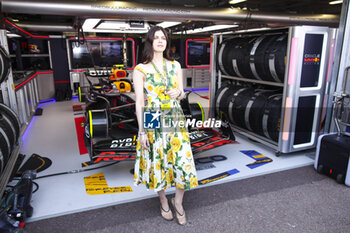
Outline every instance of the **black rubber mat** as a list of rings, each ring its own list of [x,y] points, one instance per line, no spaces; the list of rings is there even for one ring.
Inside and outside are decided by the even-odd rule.
[[[32,154],[31,156],[23,165],[18,171],[16,174],[16,176],[21,176],[22,172],[23,172],[27,170],[35,170],[38,172],[40,172],[46,169],[51,166],[52,162],[49,158],[45,157],[42,157],[36,154]]]

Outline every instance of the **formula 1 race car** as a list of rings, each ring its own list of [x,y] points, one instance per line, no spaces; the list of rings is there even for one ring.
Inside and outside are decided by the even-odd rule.
[[[85,114],[86,120],[85,124],[84,141],[90,157],[90,161],[81,164],[84,167],[103,161],[109,161],[134,160],[136,153],[137,134],[138,130],[135,112],[135,103],[127,101],[124,96],[119,96],[121,105],[114,107],[110,107],[110,101],[103,96],[97,96],[94,103],[87,105]],[[208,127],[206,128],[201,127],[197,128],[193,127],[189,128],[189,134],[191,143],[192,151],[194,155],[199,153],[219,146],[236,142],[231,127],[228,123],[221,122],[221,126],[218,131]],[[186,92],[185,98],[181,101],[181,105],[186,118],[200,120],[204,121],[204,113],[199,103],[188,103],[188,97],[191,92]],[[213,121],[215,119],[208,119]]]

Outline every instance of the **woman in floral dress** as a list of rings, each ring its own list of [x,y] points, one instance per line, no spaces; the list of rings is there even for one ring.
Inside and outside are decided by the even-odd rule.
[[[168,220],[173,220],[173,214],[169,206],[164,190],[176,186],[175,198],[170,199],[175,211],[178,223],[182,225],[186,223],[186,216],[182,204],[184,191],[198,186],[198,182],[191,149],[189,134],[187,129],[183,124],[186,120],[179,102],[184,96],[181,67],[179,63],[170,58],[169,53],[169,45],[168,36],[165,30],[161,27],[156,26],[150,29],[146,37],[142,58],[142,62],[136,66],[133,75],[133,79],[136,96],[136,111],[139,128],[139,135],[136,149],[137,153],[135,163],[134,181],[135,185],[145,184],[147,189],[153,189],[158,192],[160,199],[160,210],[162,217]],[[144,127],[144,112],[160,113],[160,127],[156,128],[148,128]]]

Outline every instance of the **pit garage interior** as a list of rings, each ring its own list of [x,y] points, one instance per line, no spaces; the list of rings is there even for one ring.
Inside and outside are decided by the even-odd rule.
[[[347,79],[350,64],[348,43],[350,34],[349,0],[331,5],[329,1],[275,0],[260,1],[252,0],[237,2],[224,0],[174,1],[13,1],[1,1],[2,25],[0,32],[1,78],[0,110],[1,174],[0,183],[4,224],[0,229],[10,233],[23,228],[25,232],[155,232],[312,232],[346,232],[350,230],[349,207],[349,150],[345,144],[333,144],[323,147],[321,141],[332,140],[331,136],[339,135],[347,143],[349,127],[349,89]],[[188,93],[189,109],[193,116],[208,122],[207,128],[191,129],[191,140],[197,171],[199,186],[185,194],[184,207],[188,216],[188,224],[184,227],[161,220],[157,195],[154,191],[133,184],[133,172],[135,144],[134,98],[132,76],[134,67],[140,62],[145,34],[153,25],[160,25],[168,30],[171,44],[176,46],[175,59],[181,64],[184,88]],[[105,97],[111,106],[89,110],[89,104],[96,100],[96,92]],[[102,150],[105,137],[109,139],[118,150]],[[22,209],[13,204],[17,197],[8,197],[15,190],[21,194],[19,200]],[[212,131],[214,120],[221,120],[225,127]],[[165,192],[172,196],[175,191],[174,187]],[[87,132],[92,137],[87,140],[83,137]],[[35,168],[36,174],[24,171]],[[103,140],[91,135],[99,133]],[[110,126],[106,126],[109,118],[113,119]]]

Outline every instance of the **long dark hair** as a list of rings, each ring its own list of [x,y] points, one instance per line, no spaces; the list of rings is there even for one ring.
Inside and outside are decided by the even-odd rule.
[[[155,26],[151,28],[150,29],[146,35],[146,39],[144,45],[141,62],[144,64],[146,64],[152,61],[154,53],[153,48],[153,44],[154,36],[155,32],[160,30],[161,31],[164,33],[166,39],[167,45],[166,43],[166,48],[163,53],[163,57],[169,60],[173,61],[174,59],[170,57],[169,53],[170,51],[170,44],[168,34],[165,29],[159,26]]]

